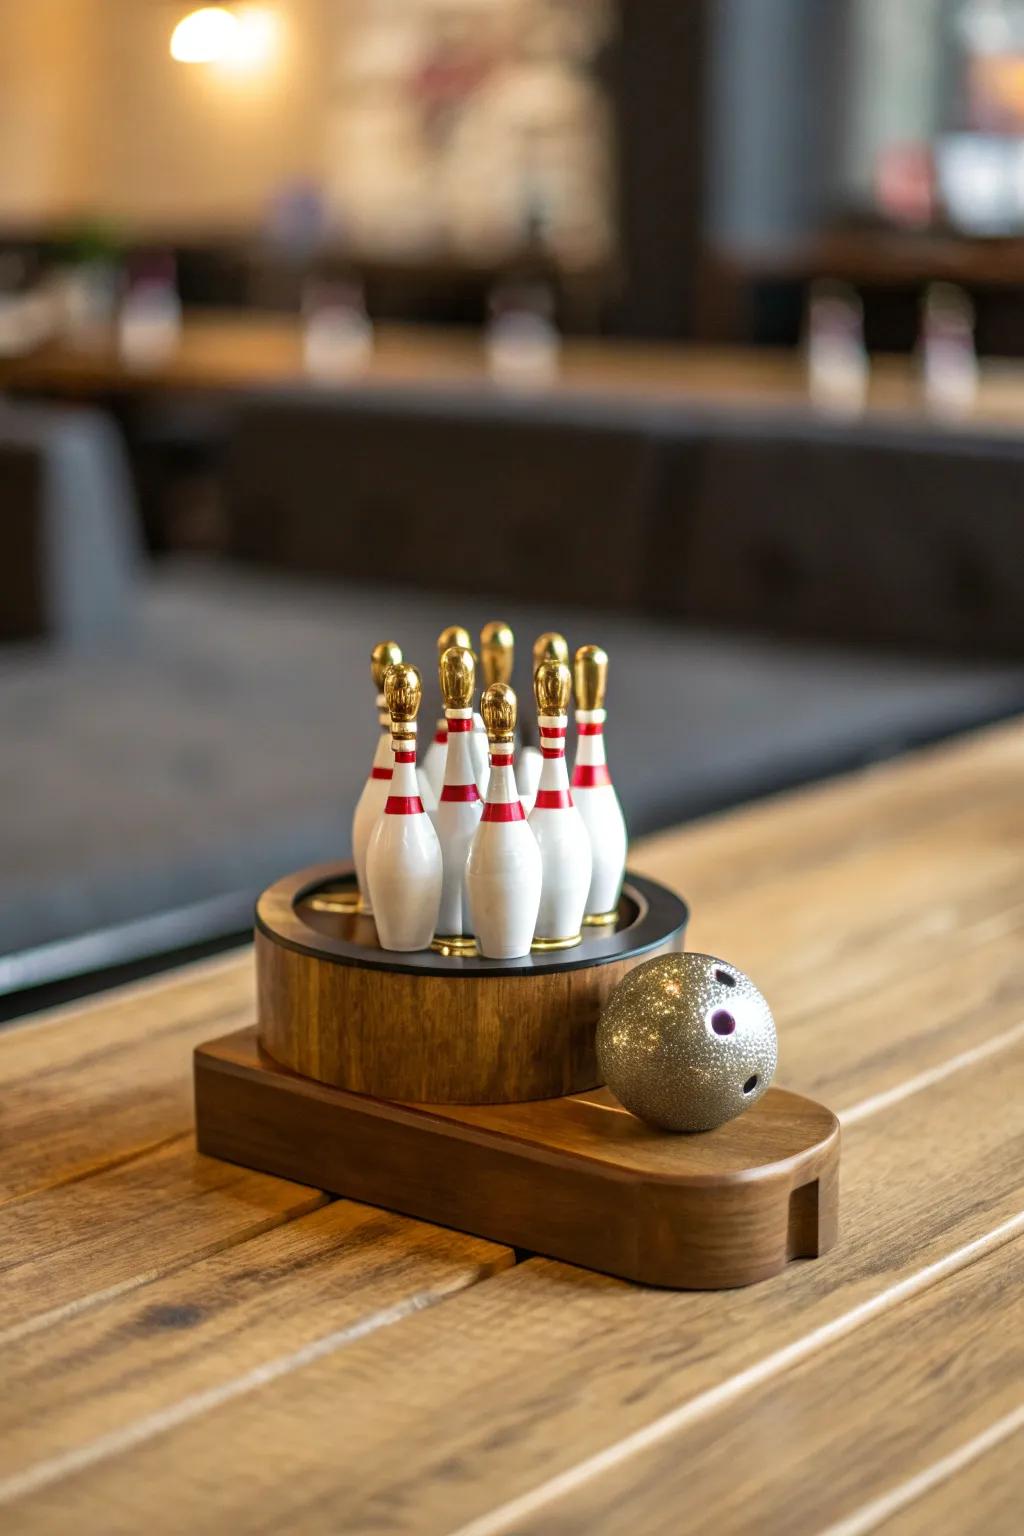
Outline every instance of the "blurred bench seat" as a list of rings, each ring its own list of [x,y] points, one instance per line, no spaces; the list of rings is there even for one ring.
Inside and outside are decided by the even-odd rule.
[[[229,548],[244,559],[294,571],[456,590],[614,607],[728,630],[900,647],[941,653],[1024,657],[1024,440],[1007,432],[927,426],[896,418],[837,423],[794,408],[721,410],[696,403],[483,390],[328,390],[299,387],[251,398],[238,410],[228,450],[225,486]]]

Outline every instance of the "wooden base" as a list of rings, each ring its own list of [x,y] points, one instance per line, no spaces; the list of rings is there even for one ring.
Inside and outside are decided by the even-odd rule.
[[[773,1088],[749,1112],[711,1133],[679,1136],[653,1130],[626,1112],[606,1089],[530,1103],[467,1106],[399,1104],[345,1091],[293,1074],[261,1051],[254,1028],[200,1046],[195,1055],[197,1135],[202,1152],[355,1199],[631,1280],[674,1288],[712,1289],[747,1285],[778,1273],[790,1259],[817,1256],[832,1246],[837,1234],[839,1126],[831,1112],[812,1100]]]
[[[614,922],[586,929],[578,944],[503,962],[450,950],[397,953],[381,949],[372,917],[354,911],[355,885],[351,866],[325,864],[290,875],[265,891],[257,904],[256,941],[259,1034],[262,1046],[278,1062],[305,1077],[380,1099],[438,1103],[494,1103],[544,1099],[588,1089],[601,1083],[594,1046],[597,1021],[611,989],[639,962],[683,949],[688,908],[680,898],[655,882],[628,874]]]

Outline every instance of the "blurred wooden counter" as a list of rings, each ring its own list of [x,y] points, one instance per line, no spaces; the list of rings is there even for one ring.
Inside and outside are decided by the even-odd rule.
[[[120,356],[114,343],[91,351],[76,350],[65,343],[50,343],[23,357],[0,359],[0,387],[18,393],[77,398],[193,392],[227,393],[315,382],[304,367],[302,330],[296,318],[262,313],[190,313],[174,354],[152,366],[132,366]],[[573,395],[728,408],[811,409],[803,359],[798,352],[766,349],[684,346],[574,337],[563,344],[557,377],[553,382],[519,386],[515,393]],[[490,377],[481,333],[392,324],[378,325],[373,356],[366,368],[324,382],[322,387],[508,389]],[[950,431],[949,420],[932,416],[922,402],[914,360],[883,355],[874,359],[866,416],[908,420],[919,427]],[[957,429],[1014,430],[1024,424],[1024,364],[995,362],[983,364],[980,393],[971,415],[956,420]]]

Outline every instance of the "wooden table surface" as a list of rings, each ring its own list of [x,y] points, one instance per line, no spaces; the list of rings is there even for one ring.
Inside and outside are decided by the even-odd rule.
[[[0,359],[0,387],[86,398],[112,393],[226,392],[299,383],[305,380],[301,327],[294,317],[246,312],[190,312],[176,351],[164,361],[145,367],[126,364],[113,343],[87,352],[56,341],[22,357]],[[733,407],[810,408],[805,365],[799,352],[771,348],[687,346],[619,340],[570,338],[564,342],[557,378],[549,385],[534,386],[533,393],[575,394]],[[473,331],[387,323],[377,326],[374,354],[366,371],[352,376],[352,383],[373,389],[403,386],[499,389],[489,378],[481,334]],[[916,363],[905,356],[874,357],[866,416],[902,419],[948,432],[950,424],[930,417],[922,404]],[[956,421],[957,430],[1018,430],[1024,421],[1024,369],[1018,362],[986,361],[974,409]]]
[[[780,1082],[826,1100],[843,1120],[842,1235],[835,1251],[752,1289],[704,1294],[650,1291],[342,1201],[197,1156],[191,1134],[190,1049],[252,1019],[253,984],[248,950],[15,1027],[0,1038],[3,1314],[0,1323],[0,1523],[17,1533],[338,1533],[666,1533],[1019,1533],[1024,1480],[1024,725],[1016,724],[648,841],[634,851],[637,868],[678,886],[693,902],[692,946],[720,953],[751,973],[769,995],[780,1029]]]

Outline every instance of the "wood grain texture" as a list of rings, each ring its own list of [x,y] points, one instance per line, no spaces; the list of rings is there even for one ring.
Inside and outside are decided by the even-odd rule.
[[[0,1354],[5,1390],[0,1396],[0,1506],[26,1481],[60,1477],[69,1456],[87,1457],[141,1418],[151,1423],[203,1414],[212,1395],[242,1395],[256,1376],[297,1367],[305,1353],[336,1352],[373,1329],[430,1306],[512,1263],[511,1251],[348,1202],[335,1202],[301,1219],[223,1249],[8,1344]]]
[[[154,1533],[270,1530],[364,1532],[380,1524],[390,1532],[440,1536],[572,1473],[669,1415],[684,1414],[679,1434],[709,1411],[708,1394],[725,1394],[735,1416],[751,1386],[774,1380],[848,1331],[861,1339],[880,1316],[959,1270],[1024,1227],[1024,1168],[1017,1153],[1024,1133],[1024,1045],[1015,1045],[997,1063],[968,1067],[863,1119],[844,1132],[842,1241],[824,1262],[794,1266],[755,1289],[706,1293],[650,1291],[545,1260],[531,1260],[470,1290],[438,1310],[351,1345],[342,1359],[311,1362],[268,1387],[92,1467],[16,1507],[21,1530],[44,1531],[57,1509],[111,1533],[131,1532],[143,1516]],[[168,1469],[189,1465],[194,1485],[178,1486]],[[154,1511],[153,1487],[167,1491]],[[518,1530],[515,1518],[494,1530]],[[699,1506],[699,1481],[689,1496]]]
[[[5,1032],[0,1042],[0,1203],[82,1177],[186,1133],[192,1121],[191,1050],[214,1029],[251,1021],[254,1002],[251,949],[239,956],[208,962],[47,1015]]]
[[[10,1204],[0,1211],[0,1273],[4,1278],[4,1304],[0,1340],[63,1309],[88,1305],[118,1289],[133,1286],[169,1268],[246,1239],[326,1203],[323,1193],[197,1155],[190,1135],[123,1164]]]
[[[848,1341],[868,1351],[873,1331],[990,1254],[1012,1296],[1020,1264],[1008,1242],[1024,1225],[1022,1025],[1016,994],[1024,868],[1020,822],[1024,732],[1018,724],[672,834],[637,849],[637,864],[694,898],[694,946],[723,953],[752,972],[774,1004],[780,1031],[780,1082],[810,1091],[827,1081],[844,1112],[843,1239],[824,1262],[795,1266],[756,1289],[707,1295],[646,1291],[545,1260],[529,1260],[425,1313],[348,1344],[339,1356],[299,1360],[282,1375],[206,1408],[161,1386],[162,1354],[148,1374],[142,1334],[128,1375],[101,1399],[92,1457],[4,1511],[18,1531],[171,1532],[377,1530],[429,1536],[477,1520],[477,1535],[517,1529],[516,1500],[527,1500],[530,1521],[561,1514],[611,1459],[618,1478],[633,1464],[632,1435],[687,1455],[687,1437],[708,1415],[737,1433],[755,1396]],[[277,1318],[311,1339],[325,1326],[320,1289],[301,1268],[280,1280],[276,1311],[237,1336],[240,1372],[274,1354]],[[93,1295],[88,1310],[53,1324],[53,1372],[87,1370],[92,1346],[69,1333],[133,1299]],[[959,1531],[958,1474],[921,1501],[933,1521],[907,1530]],[[756,1491],[758,1467],[772,1458],[775,1423],[736,1458],[737,1475]],[[66,1107],[106,1092],[84,1062]],[[898,1325],[883,1371],[909,1370]],[[865,1488],[887,1487],[885,1452],[873,1484],[874,1451],[864,1458]],[[184,1257],[154,1285],[186,1284],[192,1267]],[[124,1095],[139,1091],[129,1055],[117,1064]],[[90,1414],[86,1379],[71,1375],[84,1388],[70,1447]],[[686,1490],[686,1509],[702,1507],[699,1469]],[[864,1430],[846,1402],[828,1405]],[[79,1128],[69,1143],[76,1156],[88,1143]],[[319,1210],[280,1236],[325,1218]],[[0,1073],[12,1040],[0,1037]],[[912,1520],[913,1505],[888,1523]],[[789,1483],[798,1509],[802,1482]]]
[[[254,1031],[249,1029],[196,1049],[197,1144],[207,1153],[464,1231],[645,1283],[677,1287],[712,1288],[752,1284],[776,1273],[792,1258],[816,1257],[834,1244],[838,1223],[839,1126],[829,1109],[774,1087],[746,1114],[702,1136],[674,1136],[651,1129],[624,1111],[609,1092],[511,1105],[458,1107],[397,1105],[313,1083],[276,1066],[259,1048]]]
[[[923,1477],[897,1491],[905,1500],[897,1510],[867,1508],[857,1512],[868,1522],[849,1532],[849,1536],[866,1536],[869,1531],[878,1531],[883,1536],[937,1536],[941,1531],[955,1532],[959,1536],[1019,1536],[1024,1495],[1024,1429],[1016,1429],[990,1449],[977,1449],[979,1442],[968,1442],[957,1449],[970,1458],[965,1465],[949,1466],[958,1458],[955,1452],[944,1464],[932,1462]],[[1002,1427],[998,1420],[989,1432],[999,1434]]]
[[[683,948],[687,912],[676,896],[648,882],[625,881],[618,928],[606,934],[588,930],[577,949],[506,964],[423,953],[390,955],[380,948],[373,923],[361,915],[328,919],[308,909],[308,897],[338,884],[345,867],[323,865],[287,876],[263,893],[257,905],[256,949],[259,1035],[262,1046],[276,1061],[309,1078],[383,1099],[437,1103],[494,1103],[546,1099],[600,1084],[594,1045],[596,1025],[608,993],[637,963]]]
[[[726,1405],[703,1415],[680,1436],[671,1436],[515,1524],[517,1534],[561,1536],[578,1531],[616,1533],[625,1529],[660,1536],[706,1531],[708,1510],[713,1510],[715,1530],[729,1536],[817,1536],[830,1525],[856,1516],[870,1500],[884,1499],[1020,1407],[1024,1397],[1024,1290],[1005,1281],[1024,1261],[1024,1244],[1019,1240],[988,1255],[879,1320],[875,1326],[820,1351],[779,1380],[769,1381],[747,1393],[740,1418]]]

